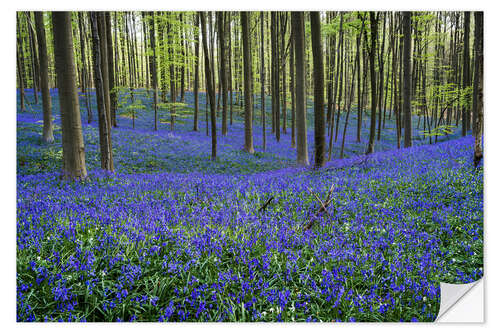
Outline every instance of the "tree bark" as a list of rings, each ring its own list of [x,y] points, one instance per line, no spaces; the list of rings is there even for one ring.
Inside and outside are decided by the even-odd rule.
[[[25,86],[26,82],[24,72],[24,60],[23,45],[21,35],[21,21],[18,12],[17,17],[17,46],[16,51],[17,69],[19,85],[20,93],[20,112],[25,112]]]
[[[42,12],[34,12],[35,22],[38,45],[39,58],[40,64],[40,82],[42,95],[43,115],[43,133],[42,138],[44,142],[51,143],[54,141],[53,132],[53,128],[51,108],[52,108],[49,86],[48,67],[48,61],[46,39],[44,20]]]
[[[245,143],[244,150],[250,154],[254,154],[253,139],[252,119],[253,107],[252,99],[253,101],[252,80],[251,44],[251,41],[249,31],[249,12],[240,12],[242,32],[243,50],[244,74],[244,87],[245,109]]]
[[[319,12],[315,11],[310,13],[311,27],[311,37],[313,61],[314,89],[314,120],[315,124],[314,128],[315,138],[315,168],[320,168],[324,166],[325,162],[325,123],[324,100],[324,77],[323,56],[323,52],[321,38],[321,25]]]
[[[223,136],[227,135],[227,89],[226,66],[226,50],[224,24],[224,12],[217,12],[218,25],[219,45],[220,69],[219,67],[220,73],[222,100],[222,134]]]
[[[370,31],[371,39],[371,46],[369,51],[370,65],[371,92],[371,108],[370,129],[369,140],[367,149],[366,154],[370,154],[374,152],[375,127],[376,125],[376,116],[377,98],[375,68],[375,59],[377,38],[378,22],[374,12],[369,12],[370,18],[371,33]]]
[[[115,82],[114,63],[113,48],[111,28],[111,21],[110,12],[105,12],[106,38],[108,75],[108,80],[110,100],[110,109],[111,123],[113,127],[117,127],[116,111],[117,105],[117,95],[115,89]]]
[[[475,107],[476,118],[475,127],[474,164],[477,167],[483,156],[482,139],[483,135],[483,65],[483,17],[484,13],[479,11],[474,12],[475,18],[475,70],[474,81],[475,95],[477,95],[477,99]]]
[[[305,58],[305,39],[304,16],[304,12],[292,12],[292,23],[295,52],[295,61],[296,83],[295,87],[297,131],[297,164],[305,166],[309,165],[307,141],[307,124],[306,111],[305,88],[305,66],[304,62]]]
[[[265,66],[264,43],[264,12],[262,11],[260,12],[261,28],[261,45],[260,49],[261,55],[260,79],[261,89],[261,111],[262,129],[263,151],[266,151],[266,122],[265,115],[266,117],[265,106]]]
[[[199,12],[200,17],[201,21],[202,34],[202,38],[204,53],[205,69],[207,92],[209,96],[210,108],[211,127],[212,141],[212,160],[216,160],[217,156],[216,119],[216,105],[215,94],[212,76],[212,71],[210,63],[209,53],[208,49],[206,25],[205,12]]]
[[[463,62],[463,84],[462,88],[465,89],[470,86],[470,80],[469,76],[470,70],[469,42],[470,26],[470,12],[466,11],[464,14],[464,39]],[[465,136],[470,128],[470,111],[467,105],[462,105],[462,136]]]
[[[193,131],[198,131],[199,105],[199,98],[198,94],[199,90],[199,32],[197,28],[195,31],[194,44],[195,42],[195,58],[194,81],[194,114],[193,127]],[[196,13],[195,21],[195,25],[198,29],[200,25],[199,22],[200,18],[199,17],[199,13]]]
[[[58,88],[61,118],[63,158],[62,173],[62,178],[70,180],[78,180],[87,178],[87,172],[85,162],[85,156],[84,145],[76,84],[76,69],[73,50],[73,42],[71,20],[71,12],[52,12],[52,21],[54,41],[55,68]]]
[[[149,34],[150,40],[150,46],[153,52],[149,56],[149,64],[152,88],[153,88],[153,97],[154,119],[154,130],[157,131],[158,127],[157,128],[158,116],[157,112],[158,100],[158,85],[157,76],[156,57],[156,53],[155,30],[155,19],[154,12],[149,12],[150,20],[150,24],[149,26],[150,30]]]
[[[105,83],[103,78],[105,74],[104,62],[106,61],[104,57],[102,57],[103,44],[102,35],[105,31],[99,31],[99,19],[102,25],[104,18],[104,13],[90,12],[93,46],[94,76],[98,114],[100,150],[101,168],[112,172],[114,170],[113,161],[111,141],[111,119],[107,113],[106,106]]]
[[[85,36],[83,18],[83,13],[78,11],[78,17],[79,27],[81,56],[82,68],[82,91],[85,95],[85,103],[87,111],[87,122],[91,124],[92,118],[92,112],[90,102],[89,90],[90,86],[87,80],[88,75],[87,74],[85,42]]]
[[[412,133],[411,114],[411,67],[411,12],[403,12],[403,33],[404,37],[403,64],[403,74],[404,78],[403,87],[403,104],[404,126],[404,148],[412,146],[412,141],[411,137]]]

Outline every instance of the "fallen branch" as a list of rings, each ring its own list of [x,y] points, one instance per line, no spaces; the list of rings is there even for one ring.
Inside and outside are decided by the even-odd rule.
[[[327,208],[333,200],[335,198],[331,197],[333,190],[334,184],[332,184],[325,200],[326,201],[322,201],[317,194],[313,192],[309,187],[308,190],[316,199],[321,205],[319,209],[317,211],[311,218],[308,222],[308,223],[304,225],[303,230],[307,230],[311,229],[314,223],[314,222],[322,213],[327,212]]]
[[[259,208],[258,212],[263,211],[265,210],[270,203],[274,198],[272,195],[264,204],[263,206]]]

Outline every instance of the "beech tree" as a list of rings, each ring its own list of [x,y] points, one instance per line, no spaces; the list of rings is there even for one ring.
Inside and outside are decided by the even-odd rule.
[[[62,173],[62,179],[77,180],[85,179],[87,175],[84,146],[77,90],[76,85],[76,70],[74,57],[71,18],[70,12],[52,12],[52,22],[54,42],[55,67],[61,116],[63,158]]]
[[[474,61],[475,65],[474,82],[474,94],[476,97],[476,102],[474,106],[476,117],[475,128],[474,133],[475,133],[474,156],[474,166],[477,167],[483,156],[483,149],[482,145],[483,133],[483,75],[484,68],[483,59],[483,21],[484,13],[480,11],[476,11],[474,14],[475,20]]]
[[[206,85],[209,98],[208,98],[210,106],[211,131],[212,139],[212,160],[215,160],[217,157],[217,149],[216,126],[216,109],[215,90],[213,85],[212,72],[209,55],[208,47],[206,22],[205,13],[203,12],[199,12],[201,23],[203,48],[204,52],[205,66]]]
[[[49,88],[48,65],[48,60],[45,29],[43,14],[42,12],[35,12],[35,21],[40,67],[40,79],[42,96],[43,112],[43,131],[42,138],[44,142],[51,143],[54,141],[53,132],[52,113],[51,108],[52,108],[51,99]]]
[[[295,50],[295,70],[296,74],[295,97],[296,118],[297,124],[297,163],[305,166],[309,165],[307,141],[307,129],[306,106],[305,83],[305,39],[304,16],[304,12],[292,12],[292,25]]]
[[[324,100],[324,80],[323,57],[323,53],[321,39],[321,25],[319,12],[310,12],[311,26],[311,36],[313,60],[314,94],[314,121],[315,143],[315,167],[318,168],[324,166],[325,160],[325,123]]]
[[[403,12],[403,31],[404,39],[403,62],[403,75],[404,79],[403,84],[403,104],[404,126],[404,148],[412,146],[411,134],[412,136],[411,117],[411,12]]]
[[[371,108],[370,127],[369,140],[367,149],[366,154],[370,154],[374,152],[375,130],[376,122],[377,94],[376,85],[375,62],[375,58],[377,41],[378,19],[373,11],[369,13],[370,19],[370,27],[371,45],[369,49],[370,70],[371,92]]]
[[[97,107],[98,111],[99,133],[100,150],[101,168],[112,172],[114,170],[111,139],[111,131],[112,121],[107,109],[105,87],[105,74],[106,69],[104,65],[106,61],[105,57],[103,57],[102,51],[106,50],[103,39],[105,32],[102,25],[99,31],[99,20],[103,25],[105,19],[103,12],[91,12],[90,14],[92,36],[94,71],[94,81],[96,92]]]
[[[243,46],[244,77],[245,115],[245,143],[244,150],[252,154],[254,153],[252,123],[253,104],[252,100],[253,98],[252,81],[252,68],[250,48],[251,49],[249,34],[249,12],[240,12],[242,32]],[[278,127],[276,131],[280,131]]]

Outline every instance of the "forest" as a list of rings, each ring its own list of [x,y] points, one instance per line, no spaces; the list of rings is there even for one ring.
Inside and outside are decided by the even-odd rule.
[[[309,12],[285,11],[143,11],[43,12],[17,11],[16,16],[16,190],[16,321],[156,322],[161,321],[322,321],[407,322],[436,320],[440,304],[440,282],[464,284],[483,277],[483,11],[313,11]]]

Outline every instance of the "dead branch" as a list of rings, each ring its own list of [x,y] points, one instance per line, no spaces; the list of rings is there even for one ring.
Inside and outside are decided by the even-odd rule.
[[[258,212],[263,211],[265,210],[270,203],[274,198],[272,195],[264,204],[263,206],[259,208]]]
[[[323,213],[325,212],[328,214],[327,208],[333,200],[333,196],[331,199],[331,196],[333,192],[333,187],[334,185],[332,184],[328,193],[325,201],[322,201],[317,194],[313,192],[309,187],[308,190],[316,199],[321,205],[319,209],[317,211],[310,219],[307,224],[304,225],[303,230],[307,230],[311,229],[313,225],[315,220]]]

